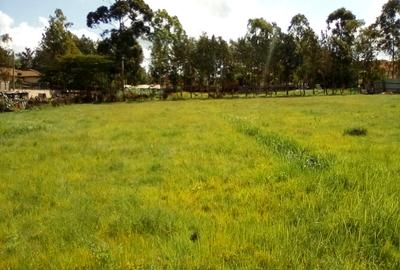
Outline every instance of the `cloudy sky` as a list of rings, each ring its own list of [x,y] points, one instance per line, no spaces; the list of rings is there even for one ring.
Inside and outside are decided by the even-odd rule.
[[[172,15],[177,15],[188,34],[192,36],[198,36],[203,32],[223,37],[228,40],[237,38],[245,34],[247,22],[249,18],[263,17],[271,22],[276,22],[282,29],[286,30],[292,17],[299,12],[306,15],[315,31],[319,33],[326,26],[325,21],[329,13],[342,6],[349,9],[368,24],[374,21],[379,14],[382,6],[388,0],[145,0],[153,10],[165,8]],[[37,46],[47,22],[49,15],[53,14],[56,8],[62,8],[69,21],[73,23],[72,32],[80,36],[84,34],[94,39],[99,38],[98,31],[87,28],[85,22],[87,13],[94,10],[101,5],[108,5],[114,0],[0,0],[0,34],[9,33],[13,40],[12,46],[16,51],[20,51],[27,47],[33,48]]]

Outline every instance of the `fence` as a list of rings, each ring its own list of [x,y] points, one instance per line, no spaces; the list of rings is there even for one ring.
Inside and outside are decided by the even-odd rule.
[[[382,81],[376,82],[374,84],[374,89],[369,90],[368,92],[371,94],[376,93],[389,92],[396,93],[400,93],[400,80],[384,80],[386,81]]]

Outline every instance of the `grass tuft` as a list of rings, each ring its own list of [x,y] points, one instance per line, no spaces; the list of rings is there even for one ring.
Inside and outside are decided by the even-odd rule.
[[[366,128],[358,127],[354,127],[352,128],[348,128],[344,130],[344,135],[353,136],[365,136],[369,133],[368,132]]]
[[[289,162],[299,163],[302,168],[319,169],[324,169],[329,167],[329,159],[324,157],[309,150],[303,147],[298,143],[292,139],[286,138],[278,134],[272,133],[265,133],[259,128],[248,123],[244,121],[239,118],[231,118],[230,120],[238,131],[246,135],[254,138],[259,143],[265,147],[272,152],[278,155],[282,158]]]

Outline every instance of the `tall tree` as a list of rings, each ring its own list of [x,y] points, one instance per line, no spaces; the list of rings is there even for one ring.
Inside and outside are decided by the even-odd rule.
[[[154,32],[152,36],[152,42],[153,44],[151,53],[152,59],[150,68],[154,79],[157,79],[159,83],[166,85],[170,83],[175,90],[183,79],[184,67],[187,56],[186,53],[186,47],[188,38],[184,30],[177,17],[169,15],[166,10],[158,10],[155,14],[152,25],[153,25]]]
[[[356,16],[350,11],[344,8],[340,8],[329,15],[327,21],[328,29],[330,33],[328,40],[330,44],[331,53],[333,58],[336,69],[333,75],[335,87],[348,87],[354,84],[356,77],[354,66],[354,53],[355,35],[359,27],[363,25],[362,21],[356,19]]]
[[[0,46],[0,82],[7,82],[11,80],[11,75],[8,70],[3,67],[12,67],[12,53],[8,50]]]
[[[261,18],[257,18],[248,20],[247,32],[245,37],[250,44],[251,52],[250,58],[251,62],[250,76],[251,86],[256,87],[263,84],[265,86],[270,84],[275,78],[273,73],[279,69],[276,64],[277,55],[276,53],[277,45],[279,42],[280,29],[276,24],[272,24]]]
[[[4,34],[0,36],[0,67],[12,67],[12,64],[13,58],[11,50],[9,46],[12,39],[10,35],[8,34]]]
[[[14,54],[11,50],[9,46],[12,40],[11,36],[8,34],[4,34],[0,36],[0,81],[6,82],[10,82],[13,78],[13,74],[10,74],[9,70],[5,68],[8,68],[13,67],[14,63]]]
[[[225,87],[229,86],[234,79],[234,69],[232,51],[229,45],[222,37],[218,37],[215,44],[216,48],[216,75],[218,86],[217,90],[219,91],[225,89]]]
[[[288,96],[288,86],[290,82],[293,82],[295,70],[299,65],[299,54],[296,53],[296,44],[293,36],[281,32],[280,44],[279,42],[278,52],[279,56],[280,74],[278,74],[280,83],[285,85],[286,90]]]
[[[203,33],[198,40],[196,44],[194,55],[194,65],[197,71],[198,83],[200,87],[205,87],[207,91],[212,84],[212,79],[214,72],[214,67],[215,55],[212,49],[211,41],[207,35]]]
[[[248,39],[244,38],[240,38],[236,41],[231,41],[231,48],[233,60],[233,67],[235,75],[235,78],[240,86],[246,87],[250,86],[251,82],[251,75],[250,71],[253,67],[252,54],[252,47]]]
[[[193,55],[193,63],[197,73],[198,78],[198,82],[201,87],[205,87],[208,92],[212,90],[216,92],[217,96],[219,96],[225,85],[229,84],[228,80],[233,80],[233,62],[230,48],[227,42],[221,37],[215,37],[214,35],[210,38],[204,33],[199,39],[196,44]]]
[[[318,53],[319,60],[318,62],[317,79],[321,85],[325,89],[325,93],[327,93],[327,88],[332,87],[336,87],[335,80],[335,74],[336,70],[332,50],[332,45],[330,41],[330,37],[328,36],[327,31],[321,31],[321,37],[319,40],[319,47],[320,49]]]
[[[318,39],[314,32],[310,26],[308,21],[306,17],[301,14],[297,14],[292,18],[291,23],[288,29],[289,36],[292,36],[296,45],[295,52],[297,59],[297,65],[294,73],[295,81],[299,82],[302,84],[306,84],[309,86],[314,86],[318,68],[318,56],[319,48]]]
[[[395,76],[395,61],[396,57],[399,53],[400,43],[400,0],[389,0],[383,7],[381,15],[377,19],[376,24],[378,27],[380,38],[379,47],[380,45],[381,49],[391,57],[392,64],[391,73],[392,78],[396,77]]]
[[[379,75],[379,62],[377,61],[378,47],[378,32],[374,25],[371,25],[362,29],[359,34],[356,41],[356,47],[357,59],[360,71],[360,77],[362,81],[362,86],[366,88],[371,88],[374,80],[378,79]]]
[[[68,30],[72,25],[72,23],[68,22],[66,17],[61,9],[55,9],[55,16],[50,16],[49,20],[49,24],[46,28],[41,41],[39,47],[36,52],[36,56],[34,62],[34,66],[40,70],[44,70],[50,65],[54,64],[57,58],[61,57],[65,55],[73,55],[80,54],[80,50],[76,45],[74,41],[74,37],[72,33]]]
[[[11,67],[12,65],[12,53],[9,48],[7,48],[8,45],[12,40],[11,36],[8,34],[4,34],[0,36],[0,67]]]
[[[90,12],[87,16],[87,26],[92,28],[101,24],[105,24],[113,27],[103,32],[104,39],[98,43],[98,52],[104,55],[107,55],[113,58],[117,66],[121,66],[120,63],[123,62],[127,72],[127,79],[133,81],[140,69],[140,65],[143,60],[143,54],[142,49],[138,41],[139,38],[148,36],[150,33],[150,23],[153,16],[153,13],[149,6],[142,0],[117,0],[108,7],[104,6],[99,7],[96,11]],[[113,28],[114,23],[118,24],[117,28]]]
[[[195,83],[196,77],[195,63],[196,41],[194,38],[187,38],[185,41],[184,48],[184,52],[185,58],[184,56],[183,77],[183,82],[185,90],[189,90],[191,95],[192,95],[193,89]]]

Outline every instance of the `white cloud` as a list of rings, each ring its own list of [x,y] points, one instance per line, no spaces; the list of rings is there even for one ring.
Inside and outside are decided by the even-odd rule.
[[[8,33],[11,37],[12,41],[9,46],[17,53],[23,51],[26,47],[34,49],[38,46],[41,40],[45,29],[48,25],[48,19],[43,17],[39,17],[36,25],[31,25],[26,22],[22,22],[17,25],[14,24],[14,20],[4,12],[0,11],[0,35]],[[71,29],[71,32],[80,37],[84,35],[94,40],[100,39],[99,35],[85,28],[79,29]]]
[[[231,11],[230,5],[228,4],[226,0],[194,0],[194,4],[197,6],[196,9],[198,8],[203,9],[213,16],[224,18],[228,17]]]
[[[47,27],[49,25],[48,20],[49,19],[44,17],[40,17],[38,18],[40,25],[41,25],[45,27]]]
[[[41,40],[44,27],[42,26],[37,27],[31,26],[25,22],[21,22],[18,26],[11,28],[10,34],[12,38],[13,49],[17,52],[24,50],[25,47],[32,48],[36,48],[39,44],[40,40]]]
[[[236,39],[246,33],[248,19],[262,17],[271,22],[275,22],[281,27],[283,31],[286,31],[293,16],[299,13],[305,14],[314,29],[318,35],[322,29],[326,29],[326,19],[330,13],[339,8],[344,7],[355,13],[359,19],[364,19],[368,25],[372,23],[379,14],[382,6],[388,0],[336,0],[332,1],[312,0],[301,1],[297,0],[280,0],[276,1],[256,0],[170,0],[146,0],[152,9],[165,9],[172,15],[177,15],[188,35],[196,37],[205,32],[229,39]]]
[[[9,30],[11,26],[13,23],[13,19],[11,17],[4,13],[0,10],[0,33],[2,33],[2,34]]]
[[[187,33],[191,36],[197,37],[204,32],[221,36],[228,40],[233,38],[235,39],[240,36],[245,34],[248,19],[255,17],[260,17],[264,15],[258,0],[247,0],[245,3],[241,0],[172,0],[168,1],[162,0],[146,0],[152,9],[166,9],[170,15],[176,15],[179,19]]]
[[[82,37],[84,34],[84,36],[93,40],[96,41],[100,40],[100,35],[91,31],[90,31],[87,29],[72,29],[71,32],[75,35],[79,37]]]
[[[32,26],[25,22],[21,22],[19,25],[14,25],[14,21],[11,17],[4,13],[5,12],[0,11],[0,34],[9,34],[12,39],[11,44],[10,42],[10,47],[17,52],[23,51],[25,47],[33,48],[37,47],[41,39],[44,28],[45,27],[43,23],[39,21],[39,26]]]

